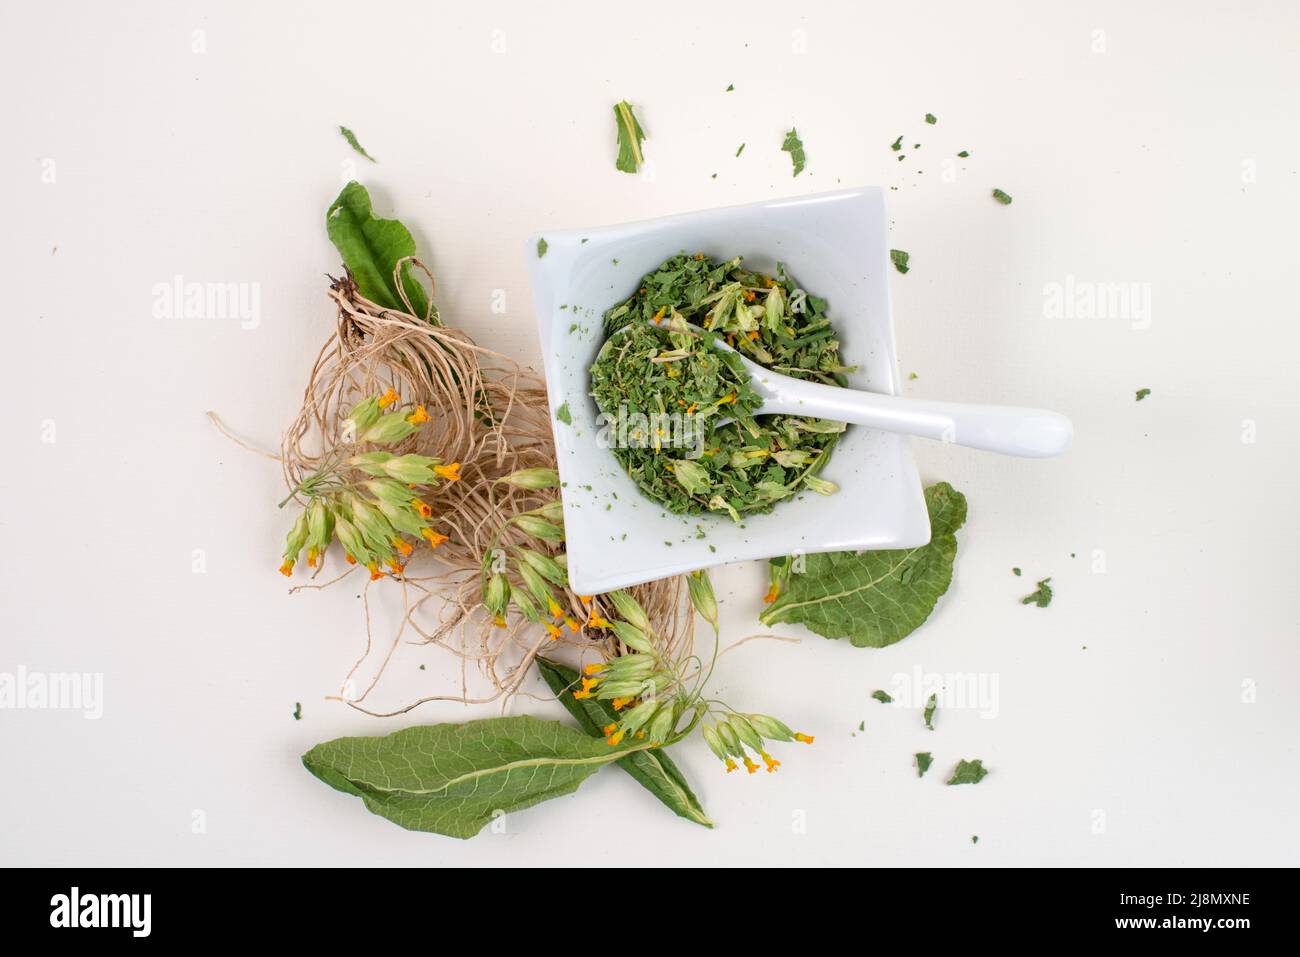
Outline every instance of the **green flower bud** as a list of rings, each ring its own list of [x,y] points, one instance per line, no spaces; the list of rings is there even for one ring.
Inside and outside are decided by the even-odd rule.
[[[296,560],[306,542],[309,532],[307,515],[305,511],[298,516],[287,535],[285,545],[284,558]]]
[[[381,500],[374,503],[387,521],[396,529],[411,535],[419,535],[429,524],[407,505],[397,505]]]
[[[718,626],[718,604],[707,572],[700,570],[687,575],[687,583],[691,599],[697,611],[717,630]]]
[[[620,617],[628,623],[643,632],[649,632],[653,630],[644,609],[630,594],[623,590],[618,590],[610,593],[606,596],[612,601]]]
[[[541,620],[541,616],[536,605],[526,592],[523,592],[516,589],[511,589],[511,600],[519,610],[529,621],[537,622]]]
[[[760,714],[747,714],[746,718],[756,731],[765,738],[780,741],[793,741],[794,733],[787,725],[775,718]]]
[[[830,495],[835,493],[839,490],[839,486],[835,483],[812,475],[806,475],[804,479],[804,485],[810,490],[822,495]]]
[[[729,754],[744,758],[746,754],[736,731],[724,718],[717,723],[717,731]]]
[[[385,463],[394,458],[392,452],[380,451],[352,456],[347,463],[371,476],[386,476]]]
[[[521,514],[512,519],[513,523],[531,536],[548,541],[564,541],[564,535],[563,528],[535,515]]]
[[[359,531],[345,517],[338,515],[335,520],[335,532],[346,553],[357,562],[364,565],[373,560],[370,551],[364,542]]]
[[[371,493],[377,500],[397,505],[405,505],[409,503],[412,497],[411,490],[403,483],[390,478],[376,478],[361,483],[362,487]]]
[[[396,531],[382,514],[375,508],[370,507],[358,497],[351,498],[351,520],[373,553],[380,557],[386,557],[391,551],[392,540],[397,537]]]
[[[726,719],[728,724],[735,730],[739,738],[743,743],[756,752],[761,752],[763,745],[763,739],[748,720],[742,716],[733,714]]]
[[[379,418],[381,411],[377,396],[372,396],[357,403],[349,413],[343,424],[344,433],[351,435],[353,440],[367,429]]]
[[[555,500],[544,505],[534,510],[534,513],[552,522],[563,525],[563,509],[561,501]]]
[[[360,441],[382,445],[392,445],[410,436],[419,430],[419,426],[412,424],[400,413],[390,413],[381,416],[360,435]]]
[[[525,586],[539,604],[545,607],[549,615],[553,617],[558,613],[552,608],[559,608],[558,603],[542,577],[531,565],[521,561],[516,563],[516,568]]]
[[[716,729],[711,726],[705,726],[702,731],[705,742],[718,759],[725,761],[729,756],[727,748]]]
[[[606,663],[606,672],[611,680],[636,680],[646,678],[657,669],[657,663],[652,655],[642,654],[633,654],[615,657]]]
[[[611,625],[620,641],[628,647],[635,651],[650,654],[654,651],[653,644],[643,631],[630,623],[622,621],[612,621]]]
[[[331,540],[333,528],[333,516],[323,499],[314,498],[309,505],[307,510],[308,536],[307,543],[310,547],[315,548],[318,554],[324,551]]]
[[[511,589],[508,581],[505,576],[499,573],[495,573],[490,576],[484,592],[483,604],[494,617],[500,618],[505,615],[511,596]]]
[[[438,458],[412,454],[402,456],[389,458],[384,464],[385,473],[400,483],[415,484],[429,484],[438,478],[432,468],[442,463]]]
[[[565,556],[550,557],[528,548],[520,547],[515,550],[517,555],[529,566],[547,580],[560,587],[567,585],[567,572],[558,559]]]
[[[649,740],[656,743],[662,743],[670,736],[674,728],[675,722],[674,708],[670,705],[664,705],[654,716],[646,726],[646,735]]]
[[[498,480],[498,482],[507,483],[520,488],[534,490],[556,488],[559,484],[559,477],[556,470],[547,468],[529,468],[516,471]]]
[[[652,700],[646,700],[636,706],[626,713],[619,722],[619,727],[628,734],[632,734],[639,730],[651,721],[661,707],[660,701]]]

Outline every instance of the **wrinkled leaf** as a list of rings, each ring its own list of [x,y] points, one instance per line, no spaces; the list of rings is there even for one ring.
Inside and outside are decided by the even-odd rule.
[[[946,785],[977,784],[990,772],[982,766],[982,758],[971,761],[961,759],[946,782]]]
[[[311,773],[338,790],[361,797],[368,809],[408,829],[430,831],[458,838],[470,838],[495,817],[573,792],[589,775],[645,746],[615,748],[558,722],[519,716],[408,728],[383,737],[346,737],[319,744],[302,756],[303,763]]]
[[[635,751],[616,763],[677,815],[709,828],[714,826],[677,767],[662,749]],[[579,685],[579,673],[564,665],[539,657],[537,663],[539,671],[551,691],[588,734],[600,738],[604,737],[603,727],[616,722],[619,716],[608,702],[595,699],[575,699],[570,691]]]
[[[379,162],[362,147],[353,131],[348,128],[343,126],[339,126],[339,130],[341,134],[352,148],[359,154],[374,163]]]
[[[793,176],[798,176],[805,167],[806,157],[804,147],[794,127],[786,135],[781,150],[790,153],[793,166]]]
[[[950,585],[957,546],[955,534],[966,519],[966,499],[947,483],[939,483],[924,490],[933,534],[927,545],[905,550],[824,553],[804,556],[804,572],[791,574],[778,599],[759,616],[762,623],[769,626],[781,622],[799,623],[828,638],[848,637],[856,647],[882,647],[901,640],[922,624]],[[900,579],[905,569],[910,571],[906,584]]]
[[[327,232],[357,284],[362,295],[386,308],[405,311],[406,307],[398,293],[393,274],[398,261],[416,253],[415,242],[408,230],[398,221],[374,217],[368,191],[354,180],[347,184],[327,212]],[[429,313],[429,301],[424,289],[411,273],[411,268],[408,262],[402,269],[402,283],[415,315],[422,318]]]
[[[917,769],[917,776],[922,777],[933,763],[932,752],[921,752],[914,755]]]

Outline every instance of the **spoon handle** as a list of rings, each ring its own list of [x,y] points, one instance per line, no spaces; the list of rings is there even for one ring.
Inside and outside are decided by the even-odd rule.
[[[1025,457],[1048,457],[1064,453],[1071,444],[1073,428],[1069,419],[1057,413],[1038,409],[946,402],[871,393],[767,374],[761,369],[754,376],[753,385],[765,399],[759,414],[776,413],[815,417],[948,442],[967,447]]]

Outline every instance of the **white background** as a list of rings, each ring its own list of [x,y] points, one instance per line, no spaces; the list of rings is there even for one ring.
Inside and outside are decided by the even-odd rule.
[[[102,672],[103,719],[60,711],[0,710],[0,862],[52,864],[660,864],[1298,864],[1300,653],[1297,649],[1296,392],[1299,16],[1287,2],[1037,4],[648,4],[7,4],[0,16],[5,300],[0,399],[0,671]],[[912,272],[891,277],[902,370],[914,395],[1039,405],[1071,415],[1077,443],[1064,459],[1034,463],[916,442],[923,477],[949,480],[970,497],[953,586],[923,629],[889,650],[860,650],[790,628],[802,643],[754,642],[725,659],[717,691],[742,708],[775,712],[818,737],[813,748],[785,746],[778,775],[726,776],[698,740],[675,750],[718,828],[711,833],[673,818],[616,769],[600,773],[575,795],[510,817],[507,831],[464,842],[401,830],[307,775],[297,756],[321,739],[491,714],[450,705],[383,722],[325,701],[365,642],[357,587],[291,596],[276,569],[284,525],[278,468],[218,436],[203,415],[214,408],[248,441],[273,449],[298,404],[310,361],[333,325],[323,275],[339,264],[324,235],[323,212],[352,170],[411,228],[438,278],[442,315],[486,344],[533,363],[538,346],[520,245],[526,234],[866,184],[889,186],[894,245],[912,252]],[[867,696],[913,670],[997,680],[996,717],[952,707],[926,732],[918,710],[884,708]],[[154,284],[186,281],[259,283],[260,323],[153,318]],[[1148,283],[1152,318],[1046,319],[1044,285],[1075,281]],[[730,638],[755,632],[764,574],[752,563],[717,573]],[[611,103],[631,99],[646,128],[654,177],[616,173]],[[384,702],[443,687],[454,673],[436,653],[404,648]],[[959,757],[982,758],[993,773],[978,787],[944,788],[942,777]],[[780,139],[795,124],[806,143],[808,169],[794,180]],[[1017,600],[1050,574],[1058,597],[1042,611]],[[355,157],[336,131],[349,125],[380,164]],[[918,782],[910,756],[931,749],[937,767]],[[560,717],[558,706],[520,700],[515,710]],[[494,289],[506,290],[506,315],[489,311]],[[970,149],[950,182],[943,161]],[[989,199],[995,185],[1015,196],[1010,208]],[[902,132],[904,163],[887,146]]]

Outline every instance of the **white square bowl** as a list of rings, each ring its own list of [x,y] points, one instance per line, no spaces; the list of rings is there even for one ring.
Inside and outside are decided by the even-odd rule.
[[[806,493],[778,503],[770,514],[746,516],[739,526],[725,515],[676,515],[642,495],[611,453],[596,442],[598,409],[591,398],[588,371],[601,345],[603,313],[635,292],[644,275],[678,252],[702,252],[716,261],[743,255],[747,268],[773,273],[779,260],[804,290],[829,301],[828,314],[840,338],[842,361],[858,369],[847,377],[852,387],[890,394],[897,392],[896,352],[888,286],[890,264],[884,201],[880,188],[863,188],[684,214],[634,223],[534,235],[527,247],[561,480],[570,581],[578,593],[594,594],[728,562],[814,552],[915,547],[929,542],[930,528],[923,493],[906,436],[850,426],[821,474],[841,487],[831,497]],[[573,425],[556,420],[555,412],[567,402]],[[536,245],[544,237],[548,250],[539,258]]]

